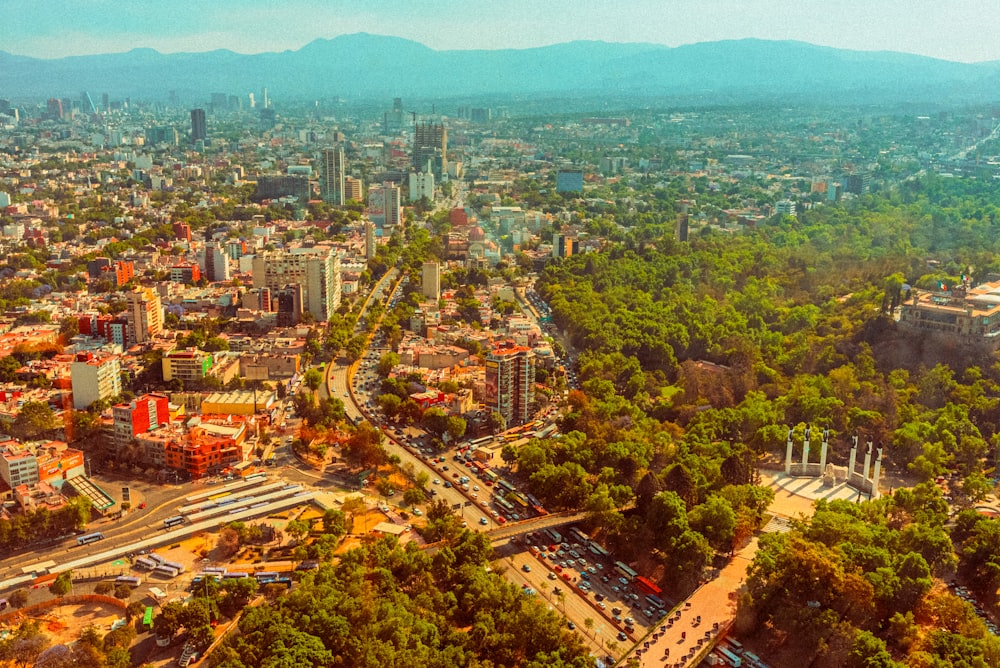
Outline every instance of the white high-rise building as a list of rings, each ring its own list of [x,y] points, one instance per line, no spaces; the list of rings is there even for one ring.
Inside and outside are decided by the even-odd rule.
[[[422,293],[425,298],[436,301],[440,300],[440,265],[436,262],[425,262],[422,266]]]
[[[205,248],[199,253],[199,260],[203,275],[210,282],[228,281],[231,277],[229,263],[229,255],[221,243],[217,242],[211,242],[206,244]]]
[[[343,148],[339,146],[323,149],[321,157],[320,171],[320,185],[321,197],[327,204],[341,205],[345,204],[345,180],[346,162]]]
[[[153,288],[140,288],[126,294],[126,315],[128,326],[128,347],[140,343],[144,343],[150,340],[161,332],[163,328],[163,309],[159,294]]]
[[[255,288],[267,288],[278,290],[290,285],[299,285],[302,289],[302,307],[319,322],[328,321],[340,304],[341,292],[340,259],[336,252],[326,247],[294,248],[287,252],[266,252],[255,256],[253,260],[253,282]]]
[[[86,409],[95,401],[117,397],[122,391],[120,362],[117,355],[108,355],[85,352],[77,355],[70,368],[74,408],[81,410]]]
[[[414,202],[424,197],[433,202],[434,196],[435,181],[433,172],[411,172],[409,175],[409,201]]]

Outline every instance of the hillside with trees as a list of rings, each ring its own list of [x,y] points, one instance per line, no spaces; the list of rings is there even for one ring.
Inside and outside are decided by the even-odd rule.
[[[660,233],[664,226],[627,228],[622,239],[598,253],[581,254],[546,265],[537,286],[552,308],[554,322],[577,351],[581,390],[571,393],[559,438],[532,441],[518,453],[517,468],[548,508],[593,510],[591,527],[628,558],[651,554],[664,566],[668,587],[679,593],[694,585],[713,551],[725,553],[752,533],[770,499],[756,484],[757,466],[783,446],[788,425],[799,442],[807,425],[831,430],[831,461],[845,464],[851,434],[859,433],[884,448],[888,470],[919,483],[953,472],[952,493],[960,503],[973,503],[992,490],[993,453],[999,444],[1000,365],[993,353],[927,343],[898,329],[893,313],[910,287],[934,287],[940,282],[954,283],[972,267],[977,282],[1000,270],[996,257],[999,193],[983,181],[926,177],[905,183],[899,190],[801,212],[798,218],[780,217],[746,234],[732,237],[707,228],[684,244]]]

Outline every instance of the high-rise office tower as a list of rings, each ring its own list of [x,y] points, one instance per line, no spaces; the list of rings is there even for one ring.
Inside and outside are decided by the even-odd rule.
[[[320,183],[321,197],[327,204],[343,205],[345,201],[345,160],[343,148],[338,146],[324,149],[321,156],[320,173]]]
[[[414,139],[412,149],[412,166],[417,171],[425,171],[429,162],[436,178],[440,178],[447,169],[447,131],[443,124],[437,123],[417,123],[414,127]]]
[[[290,285],[299,285],[302,289],[301,303],[303,310],[307,311],[319,322],[327,321],[333,315],[340,303],[341,289],[340,258],[333,250],[323,247],[311,248],[296,248],[286,252],[267,252],[258,254],[254,257],[252,267],[254,288],[268,287],[275,291]]]
[[[191,120],[191,142],[204,141],[207,137],[207,127],[205,110],[200,108],[190,110]]]
[[[486,402],[489,407],[502,415],[508,426],[528,423],[530,419],[534,399],[535,367],[534,353],[528,348],[507,343],[494,348],[486,357]]]
[[[139,288],[126,294],[126,315],[128,326],[128,342],[129,346],[149,341],[163,330],[163,309],[159,295],[153,288]]]
[[[425,298],[436,301],[440,299],[440,265],[436,262],[425,262],[422,266],[422,293]]]

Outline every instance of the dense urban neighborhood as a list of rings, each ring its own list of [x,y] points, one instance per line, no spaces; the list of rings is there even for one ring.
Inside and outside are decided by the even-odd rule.
[[[279,99],[265,88],[141,99],[94,91],[42,100],[0,100],[0,662],[23,666],[645,666],[1000,666],[1000,527],[996,464],[1000,447],[1000,187],[1000,109],[988,106],[797,104],[762,106],[598,103],[505,99]]]

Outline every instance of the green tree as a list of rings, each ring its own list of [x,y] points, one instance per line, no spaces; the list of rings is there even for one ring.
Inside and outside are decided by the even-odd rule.
[[[21,440],[32,440],[56,429],[55,415],[47,403],[27,400],[21,408],[11,427],[11,434]]]
[[[303,377],[303,383],[315,393],[323,382],[323,376],[319,370],[314,368],[307,370]]]
[[[72,575],[71,571],[64,571],[60,573],[49,587],[50,592],[55,596],[62,597],[68,594],[72,589]]]

